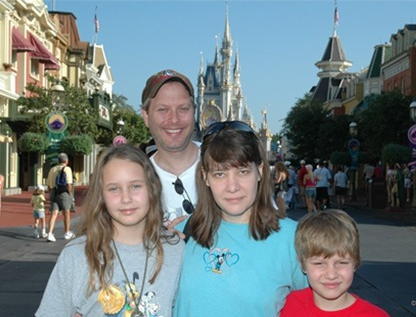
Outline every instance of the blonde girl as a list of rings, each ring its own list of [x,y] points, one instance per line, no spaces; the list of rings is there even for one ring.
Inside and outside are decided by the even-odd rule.
[[[40,237],[45,238],[47,237],[46,229],[45,214],[45,205],[46,199],[44,195],[44,188],[42,185],[38,185],[35,189],[32,195],[31,200],[31,204],[33,208],[34,225],[33,227],[34,231],[33,234],[36,239],[39,239]],[[40,234],[39,229],[42,229]],[[40,228],[38,227],[40,223]]]
[[[170,234],[162,227],[161,184],[148,159],[142,151],[126,144],[112,147],[102,154],[96,166],[82,210],[83,214],[80,230],[80,237],[69,243],[63,250],[52,273],[36,316],[108,316],[112,315],[125,316],[170,316],[178,280],[180,266],[182,262],[183,244],[177,236]]]
[[[305,166],[307,173],[304,175],[303,184],[305,187],[305,198],[307,207],[307,211],[310,212],[316,211],[315,201],[316,195],[316,179],[313,173],[313,166],[309,164]]]

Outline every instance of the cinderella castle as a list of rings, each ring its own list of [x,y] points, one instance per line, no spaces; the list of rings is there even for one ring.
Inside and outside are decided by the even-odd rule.
[[[197,87],[198,91],[197,100],[198,109],[197,110],[197,120],[202,131],[213,122],[228,120],[238,120],[243,121],[255,128],[254,121],[250,114],[246,103],[244,97],[240,79],[240,64],[238,51],[234,57],[234,63],[232,66],[233,52],[233,45],[228,17],[228,13],[226,13],[224,34],[221,49],[216,44],[214,61],[205,67],[202,57],[199,71]]]
[[[264,144],[266,151],[270,153],[270,147],[272,134],[268,127],[266,110],[262,110],[262,122],[260,128],[256,130],[256,126],[247,106],[242,89],[240,75],[240,63],[238,51],[234,57],[234,62],[232,66],[233,52],[233,46],[228,15],[228,10],[226,10],[225,27],[221,49],[216,43],[214,62],[205,66],[202,56],[198,77],[197,87],[198,91],[197,96],[197,121],[199,124],[199,130],[204,131],[211,123],[228,120],[235,120],[244,121],[257,131],[260,138]]]

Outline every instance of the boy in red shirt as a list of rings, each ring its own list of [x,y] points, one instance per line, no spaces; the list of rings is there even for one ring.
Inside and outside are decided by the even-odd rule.
[[[296,248],[302,267],[308,278],[310,287],[290,293],[280,314],[281,317],[311,316],[315,317],[344,316],[367,317],[384,317],[389,316],[386,312],[374,305],[347,291],[352,283],[355,271],[360,263],[359,234],[355,221],[346,213],[340,210],[326,210],[321,212],[308,214],[300,220],[296,233]]]

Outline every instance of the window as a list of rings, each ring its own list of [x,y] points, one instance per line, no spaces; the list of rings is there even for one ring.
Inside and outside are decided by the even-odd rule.
[[[37,78],[39,75],[39,61],[35,59],[31,59],[31,74],[32,76]]]
[[[17,69],[17,52],[13,50],[12,53],[12,64],[14,69]]]

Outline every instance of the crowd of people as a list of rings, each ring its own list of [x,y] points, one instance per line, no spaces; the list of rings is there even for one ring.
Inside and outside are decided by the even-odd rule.
[[[389,316],[383,310],[347,292],[359,262],[359,236],[355,221],[344,212],[333,210],[307,214],[299,224],[285,216],[285,194],[295,196],[297,186],[312,197],[319,197],[319,209],[329,202],[323,188],[332,181],[323,162],[314,173],[303,161],[305,171],[301,177],[295,171],[287,172],[283,163],[271,174],[265,151],[255,131],[243,121],[228,121],[212,123],[204,132],[201,142],[193,142],[195,108],[193,87],[187,77],[173,70],[165,70],[148,78],[142,94],[142,115],[154,139],[151,152],[125,143],[112,146],[99,157],[85,201],[78,237],[67,244],[60,255],[50,277],[36,316],[178,316],[280,316],[324,316],[330,315]],[[272,180],[276,182],[274,202]]]
[[[349,182],[346,170],[343,166],[336,167],[335,172],[329,168],[326,161],[317,161],[315,166],[311,164],[306,164],[305,160],[301,160],[297,171],[290,161],[281,162],[277,161],[274,165],[272,172],[274,182],[276,203],[280,210],[285,211],[296,206],[306,206],[308,212],[312,212],[326,209],[332,204],[341,209],[344,208],[345,200],[348,193]],[[335,196],[334,202],[329,198]]]

